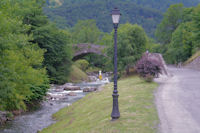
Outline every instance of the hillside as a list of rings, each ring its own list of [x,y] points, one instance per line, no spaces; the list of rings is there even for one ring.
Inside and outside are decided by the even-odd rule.
[[[122,11],[121,23],[131,22],[129,23],[136,23],[143,26],[148,35],[152,37],[154,36],[154,32],[157,25],[161,21],[163,12],[169,7],[169,5],[177,3],[182,3],[186,6],[194,6],[198,4],[198,0],[175,0],[171,1],[161,0],[117,0],[113,2],[112,0],[75,0],[77,1],[71,0],[47,0],[47,5],[44,9],[44,11],[49,18],[53,21],[56,22],[57,26],[61,28],[69,28],[73,26],[77,23],[78,20],[92,19],[96,19],[97,25],[102,31],[106,32],[110,32],[112,29],[112,24],[110,14],[109,14],[112,8],[116,6]]]

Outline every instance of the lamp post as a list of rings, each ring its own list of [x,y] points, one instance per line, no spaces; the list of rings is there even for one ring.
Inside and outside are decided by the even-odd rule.
[[[120,18],[120,10],[118,8],[114,8],[112,11],[111,16],[112,14],[112,19],[114,27],[115,32],[114,33],[114,88],[112,96],[113,96],[113,106],[111,116],[113,121],[114,120],[115,120],[119,118],[120,116],[120,114],[118,104],[118,98],[119,94],[118,96],[117,83],[117,30]]]

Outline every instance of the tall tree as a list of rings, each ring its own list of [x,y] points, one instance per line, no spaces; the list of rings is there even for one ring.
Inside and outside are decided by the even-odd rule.
[[[146,49],[147,41],[147,37],[145,32],[143,28],[135,24],[136,25],[134,25],[127,23],[126,24],[122,24],[118,29],[118,67],[119,71],[124,71],[122,70],[126,69],[128,74],[129,67],[135,64],[137,60],[141,57],[142,53],[144,53]],[[111,55],[110,55],[112,58],[113,54],[114,53],[110,52]],[[111,46],[111,50],[113,47],[114,46]]]
[[[12,11],[20,9],[20,6],[17,4],[13,4],[12,1],[1,0],[0,3],[0,34],[0,76],[0,110],[11,110],[26,109],[26,102],[30,103],[36,100],[41,100],[45,94],[47,90],[48,86],[48,79],[46,75],[46,70],[42,66],[44,50],[40,49],[37,44],[29,42],[32,40],[32,36],[26,34],[30,27],[22,23],[22,18],[15,15]]]
[[[192,32],[191,22],[186,22],[188,23],[184,23],[180,25],[179,26],[173,33],[172,38],[172,40],[170,44],[169,44],[167,53],[165,55],[166,58],[168,63],[177,64],[180,62],[183,62],[187,60],[192,54],[192,47],[193,43]]]
[[[44,66],[47,68],[48,74],[52,83],[62,84],[66,82],[67,82],[70,70],[71,62],[71,48],[70,43],[71,40],[69,35],[60,30],[54,25],[49,22],[47,18],[43,13],[43,9],[42,8],[44,1],[32,0],[27,0],[22,2],[18,2],[19,5],[20,3],[21,9],[15,11],[16,16],[17,15],[23,17],[23,23],[30,26],[30,28],[27,32],[28,34],[32,34],[34,39],[30,42],[36,43],[38,44],[40,48],[45,49],[46,51],[44,55],[45,59],[44,60]]]
[[[67,33],[63,31],[59,30],[53,25],[47,25],[36,29],[36,30],[33,31],[34,37],[34,41],[38,43],[41,48],[46,49],[46,51],[44,57],[45,57],[44,64],[46,67],[48,71],[49,76],[52,83],[61,84],[67,82],[70,71],[72,60],[71,62],[72,56],[72,52],[70,42],[70,35]]]
[[[172,34],[176,29],[179,25],[180,24],[181,24],[183,20],[183,16],[184,8],[183,4],[174,4],[176,5],[171,5],[168,9],[166,13],[165,12],[164,17],[162,21],[158,26],[156,30],[156,33],[155,34],[159,42],[163,43],[161,44],[166,44],[170,43],[172,36]]]

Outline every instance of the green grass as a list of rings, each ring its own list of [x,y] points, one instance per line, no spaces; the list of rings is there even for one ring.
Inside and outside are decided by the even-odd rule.
[[[184,64],[185,65],[189,64],[190,63],[196,59],[196,58],[200,56],[200,51],[197,52],[187,60]]]
[[[87,81],[88,79],[88,78],[87,74],[80,69],[76,66],[74,65],[72,65],[72,68],[69,79],[70,79],[69,82],[78,83],[76,82]]]
[[[41,133],[153,133],[157,132],[157,128],[158,120],[157,112],[154,105],[154,95],[153,93],[158,84],[154,83],[147,83],[135,76],[123,79],[118,82],[119,94],[119,106],[121,117],[117,120],[113,122],[110,121],[111,119],[110,115],[112,110],[112,96],[113,84],[106,85],[102,91],[98,92],[91,93],[87,95],[82,99],[74,103],[70,106],[62,109],[60,111],[53,115],[53,118],[57,120],[57,122],[42,131]]]

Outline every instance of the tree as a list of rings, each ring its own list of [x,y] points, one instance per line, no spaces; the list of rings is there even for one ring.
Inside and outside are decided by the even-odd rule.
[[[147,41],[147,37],[145,33],[143,28],[137,25],[132,25],[128,23],[124,24],[122,24],[118,29],[118,67],[119,71],[123,72],[126,68],[128,74],[129,72],[129,67],[133,65],[135,65],[136,61],[142,56],[142,53],[144,53],[146,49]],[[111,52],[113,48],[113,46],[111,46],[109,55],[112,57],[113,57],[113,52]]]
[[[68,27],[72,27],[80,20],[95,19],[97,23],[98,28],[102,31],[107,32],[111,32],[113,27],[112,26],[111,18],[110,17],[110,13],[111,9],[117,5],[118,8],[121,9],[122,14],[123,14],[121,18],[120,23],[124,24],[124,23],[128,22],[132,23],[136,23],[142,26],[145,30],[148,35],[148,36],[155,37],[154,34],[157,24],[159,24],[162,19],[163,15],[163,14],[169,6],[169,5],[178,3],[182,3],[187,7],[195,6],[200,2],[197,0],[114,0],[116,1],[110,0],[46,0],[48,5],[44,7],[44,11],[50,19],[56,22],[57,26],[61,27],[61,28],[65,26],[63,24]],[[63,18],[62,22],[56,20],[59,16]],[[56,1],[57,5],[55,8],[55,2],[52,1]]]
[[[27,1],[18,2],[18,3],[21,7],[21,8],[15,11],[15,14],[23,18],[23,24],[29,25],[30,27],[26,34],[33,35],[33,39],[30,41],[38,44],[40,48],[45,49],[46,51],[44,55],[45,59],[44,60],[44,66],[47,68],[48,74],[50,78],[51,83],[62,84],[66,82],[67,82],[70,70],[71,64],[71,55],[72,57],[70,42],[71,44],[71,37],[68,32],[64,32],[58,29],[55,25],[50,23],[46,16],[43,13],[42,7],[44,1],[32,0],[25,0]]]
[[[10,1],[2,0],[0,3],[0,13],[1,11],[0,18],[0,49],[0,89],[0,110],[11,110],[26,109],[26,103],[30,103],[35,100],[40,101],[46,93],[48,87],[48,79],[46,74],[46,70],[42,66],[44,50],[40,49],[37,44],[31,42],[32,36],[26,34],[30,27],[22,23],[22,18],[15,15],[12,11],[20,9],[19,4],[14,4]]]
[[[148,38],[147,49],[150,53],[162,53],[162,50],[164,50],[163,45],[155,42],[156,41],[151,38]]]
[[[81,43],[95,43],[99,41],[100,39],[101,32],[100,31],[96,25],[96,24],[95,20],[80,20],[72,29],[72,36],[73,42],[74,44]]]
[[[70,35],[66,32],[61,31],[57,29],[54,25],[45,25],[47,26],[40,27],[33,31],[34,39],[34,41],[38,43],[41,48],[46,49],[44,56],[45,57],[44,64],[46,67],[48,71],[49,76],[52,83],[61,84],[67,82],[69,74],[70,74],[70,69],[72,61],[71,62],[72,56],[70,41]]]
[[[193,43],[192,33],[191,22],[186,22],[188,23],[183,23],[176,29],[172,35],[172,40],[170,44],[169,45],[167,53],[165,55],[166,58],[168,63],[177,64],[180,62],[183,62],[187,60],[192,54],[192,47]]]
[[[114,43],[112,34],[108,33],[105,33],[99,42],[100,45],[110,46],[114,44],[112,43]]]
[[[163,43],[164,44],[169,44],[171,40],[172,36],[172,34],[176,29],[179,25],[180,24],[183,22],[183,16],[184,8],[183,4],[174,4],[176,5],[171,5],[168,9],[166,13],[165,12],[164,17],[162,21],[158,26],[156,30],[155,34],[159,42]]]

